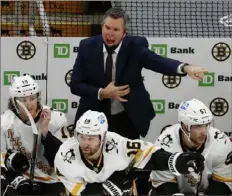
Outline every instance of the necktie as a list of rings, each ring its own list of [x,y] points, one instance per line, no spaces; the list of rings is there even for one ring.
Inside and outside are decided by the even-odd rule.
[[[106,87],[112,80],[112,76],[113,60],[112,55],[114,51],[115,50],[107,50],[108,54],[106,59],[105,72],[105,81]],[[111,99],[105,99],[103,103],[104,112],[107,116],[111,114]]]
[[[111,51],[109,54],[109,51],[106,59],[105,75],[106,83],[107,86],[112,80],[112,72],[113,62],[112,53],[115,51]]]

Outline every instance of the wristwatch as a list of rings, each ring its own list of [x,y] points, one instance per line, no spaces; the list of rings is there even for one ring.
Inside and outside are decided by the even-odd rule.
[[[188,63],[184,63],[181,68],[181,72],[185,73],[184,68],[185,67],[190,65]]]

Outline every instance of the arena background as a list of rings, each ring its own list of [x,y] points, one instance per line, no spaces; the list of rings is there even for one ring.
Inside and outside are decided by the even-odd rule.
[[[151,142],[156,139],[163,127],[177,122],[177,109],[181,101],[196,98],[201,100],[210,108],[214,115],[214,125],[226,133],[232,138],[232,53],[232,4],[231,0],[191,1],[175,1],[158,0],[150,2],[111,2],[43,1],[24,1],[20,2],[10,1],[1,1],[1,104],[1,113],[6,109],[9,96],[8,90],[12,77],[16,75],[31,74],[38,82],[42,91],[42,102],[66,113],[70,127],[72,125],[77,108],[79,98],[71,94],[69,84],[73,65],[77,55],[80,40],[100,33],[100,24],[103,13],[111,6],[120,6],[126,10],[131,17],[131,22],[129,28],[129,34],[147,37],[150,49],[160,55],[202,66],[209,70],[202,82],[195,82],[188,77],[182,78],[162,75],[143,69],[144,81],[158,115],[152,121],[150,129],[146,139]]]

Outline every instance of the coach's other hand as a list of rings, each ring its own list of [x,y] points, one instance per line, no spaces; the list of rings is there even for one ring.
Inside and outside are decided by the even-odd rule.
[[[103,99],[116,99],[120,101],[121,102],[127,102],[127,100],[122,97],[126,95],[130,92],[130,88],[129,85],[117,86],[115,86],[115,82],[113,81],[109,83],[105,88],[100,90],[100,97],[101,101]]]

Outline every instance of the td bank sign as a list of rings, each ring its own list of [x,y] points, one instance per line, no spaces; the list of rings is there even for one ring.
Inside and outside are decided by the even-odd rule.
[[[18,71],[4,71],[4,85],[11,85],[12,82],[14,77],[20,76],[20,72]]]
[[[53,53],[54,51],[54,58],[69,58],[70,56],[70,44],[54,44]]]
[[[66,113],[68,112],[68,99],[52,99],[52,108],[53,108],[59,111]]]
[[[74,109],[78,108],[79,104],[79,102],[73,101],[72,102],[67,99],[63,99],[59,98],[60,99],[52,99],[52,108],[53,108],[64,113],[68,113],[68,109],[69,105],[72,109]]]
[[[205,73],[202,81],[201,82],[200,80],[198,85],[202,87],[206,86],[204,87],[210,87],[215,85],[215,73]]]
[[[169,52],[169,54],[195,54],[195,48],[189,47],[184,47],[186,48],[180,47],[168,47],[168,45],[166,44],[151,44],[151,50],[155,53],[163,57],[167,57]]]
[[[155,111],[157,115],[158,114],[164,114],[165,112],[165,100],[158,99],[160,100],[156,99],[158,100],[151,100]]]
[[[215,86],[215,82],[217,79],[217,82],[232,82],[232,76],[221,75],[217,75],[217,77],[214,72],[210,72],[212,73],[205,73],[202,81],[199,81],[198,86],[203,87],[211,87]]]
[[[174,110],[179,108],[179,103],[173,102],[174,101],[168,102],[166,100],[162,99],[152,99],[151,101],[153,105],[154,109],[157,115],[158,114],[164,114],[166,113],[166,109],[170,110]]]

